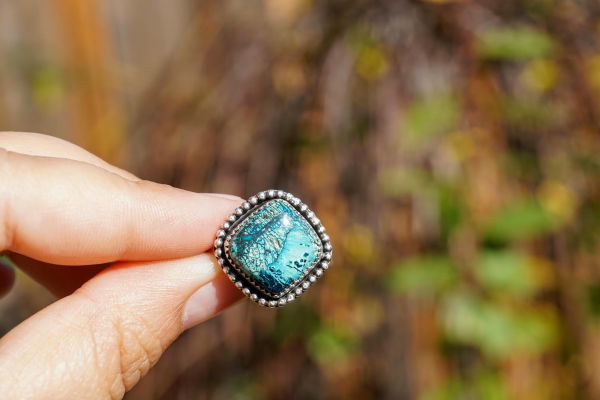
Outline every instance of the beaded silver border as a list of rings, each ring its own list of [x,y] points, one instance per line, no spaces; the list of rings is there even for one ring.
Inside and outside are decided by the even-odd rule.
[[[311,210],[297,198],[291,194],[280,190],[267,190],[259,193],[241,204],[222,224],[221,228],[217,231],[214,246],[214,253],[219,264],[232,282],[249,298],[260,305],[271,308],[282,307],[293,301],[318,280],[330,266],[332,259],[332,247],[325,228]],[[280,293],[274,293],[267,291],[247,276],[229,257],[227,244],[239,229],[245,219],[256,213],[268,203],[278,199],[284,201],[291,205],[301,217],[305,219],[315,232],[321,243],[319,254],[315,263],[305,271],[302,276]]]

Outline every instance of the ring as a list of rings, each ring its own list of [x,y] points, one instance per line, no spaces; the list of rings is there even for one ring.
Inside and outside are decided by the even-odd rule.
[[[328,269],[332,259],[332,247],[325,228],[321,222],[309,208],[293,195],[280,190],[268,190],[251,197],[235,210],[222,224],[221,228],[217,231],[214,246],[214,254],[223,270],[238,289],[253,301],[262,306],[273,308],[282,307],[293,301],[311,287],[324,273]]]

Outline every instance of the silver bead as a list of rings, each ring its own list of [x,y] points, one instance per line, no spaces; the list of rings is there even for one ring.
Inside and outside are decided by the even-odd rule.
[[[293,206],[297,207],[301,204],[301,200],[298,198],[292,198],[292,200],[290,201],[292,205],[295,205]]]
[[[220,258],[223,254],[223,250],[221,248],[217,248],[214,253],[214,254],[216,258]]]
[[[315,275],[318,277],[321,277],[323,274],[323,270],[319,268],[318,267],[315,271]]]
[[[308,210],[308,206],[306,204],[302,204],[299,206],[299,210],[302,212],[306,212]]]
[[[237,217],[235,214],[231,214],[228,218],[228,220],[232,223],[236,221]]]
[[[310,220],[311,219],[315,217],[315,216],[314,212],[310,211],[307,210],[306,214],[306,218]]]
[[[294,197],[291,193],[287,193],[285,196],[285,199],[289,202],[291,202],[294,198]]]
[[[245,212],[245,210],[241,208],[239,208],[239,207],[235,209],[235,214],[238,216],[242,216]]]
[[[242,289],[243,287],[243,282],[239,281],[236,283],[236,285],[238,289]]]
[[[259,200],[263,201],[265,200],[267,196],[266,192],[261,192],[257,194],[257,196]]]
[[[268,303],[267,302],[264,298],[260,298],[258,301],[259,304],[263,306],[264,306]]]
[[[223,270],[223,272],[228,275],[229,275],[230,271],[231,273],[231,268],[227,266],[228,267],[224,267]]]
[[[321,234],[325,233],[326,229],[324,226],[320,226],[317,230],[318,233]]]
[[[320,220],[316,217],[313,217],[309,219],[312,225],[314,226],[318,226],[320,224]]]
[[[274,198],[276,196],[277,192],[274,190],[269,190],[267,193],[268,197],[270,198]]]
[[[303,290],[307,290],[310,286],[310,282],[306,281],[304,283],[303,281],[302,288]]]
[[[312,275],[309,278],[310,283],[315,283],[317,279],[316,276]]]
[[[278,190],[277,193],[277,197],[280,198],[284,198],[285,196],[285,192],[281,190]]]
[[[330,243],[326,243],[323,248],[328,252],[330,252],[332,249],[332,247]]]
[[[232,274],[231,275],[230,273],[229,278],[232,282],[235,282],[237,279],[236,275]]]
[[[214,243],[215,248],[219,248],[223,246],[223,239],[219,238],[220,239],[216,239]]]
[[[283,299],[280,299],[278,303],[280,308],[281,307],[282,307],[286,305],[287,304],[287,300],[285,298],[281,298]]]
[[[253,196],[249,198],[249,203],[253,205],[254,205],[258,204],[258,200],[259,201],[257,197],[255,196]]]
[[[295,291],[296,296],[301,296],[301,295],[303,292],[302,288],[297,288]]]
[[[250,289],[246,288],[244,290],[243,288],[243,292],[246,296],[250,296],[251,292]]]
[[[229,230],[230,226],[231,228],[231,223],[227,221],[226,221],[222,223],[222,228],[225,230]]]
[[[295,299],[295,295],[293,294],[288,294],[287,299],[287,301],[288,303],[294,301]]]
[[[224,266],[225,264],[225,260],[224,258],[220,258],[219,257],[218,262],[220,266]]]
[[[329,263],[330,262],[324,261],[320,263],[320,267],[324,270],[327,270],[329,267]]]
[[[324,233],[320,236],[322,241],[325,242],[329,242],[330,240],[330,239],[329,235],[328,235]]]
[[[269,302],[269,306],[270,308],[274,308],[277,307],[278,302],[275,300],[273,300]]]
[[[330,253],[325,253],[323,256],[324,259],[328,261],[331,261],[332,258],[332,254]]]
[[[249,202],[243,202],[241,206],[243,209],[247,211],[248,210],[253,207],[252,206]]]
[[[258,299],[258,295],[254,293],[252,294],[251,294],[250,298],[251,300],[256,302]]]
[[[221,229],[219,230],[218,230],[216,235],[218,239],[219,238],[222,238],[226,236],[226,232],[222,229]]]

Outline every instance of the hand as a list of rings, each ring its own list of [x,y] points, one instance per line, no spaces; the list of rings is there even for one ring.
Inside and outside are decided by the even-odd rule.
[[[131,174],[110,165],[78,147],[58,139],[42,135],[19,133],[0,133],[0,247],[21,269],[62,299],[20,324],[0,340],[0,395],[4,399],[119,399],[143,377],[181,332],[217,314],[240,300],[242,296],[221,271],[210,252],[217,227],[242,200],[233,196],[197,194],[141,180]],[[10,270],[3,267],[0,274],[0,293],[7,291],[12,283]]]

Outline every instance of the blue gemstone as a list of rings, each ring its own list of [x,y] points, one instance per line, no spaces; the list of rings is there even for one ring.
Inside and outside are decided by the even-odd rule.
[[[304,218],[298,214],[290,204],[281,200],[273,200],[265,205],[255,214],[242,221],[238,231],[231,239],[229,247],[229,254],[234,263],[263,288],[275,294],[282,292],[296,280],[309,268],[316,262],[319,255],[320,241],[315,232]]]

